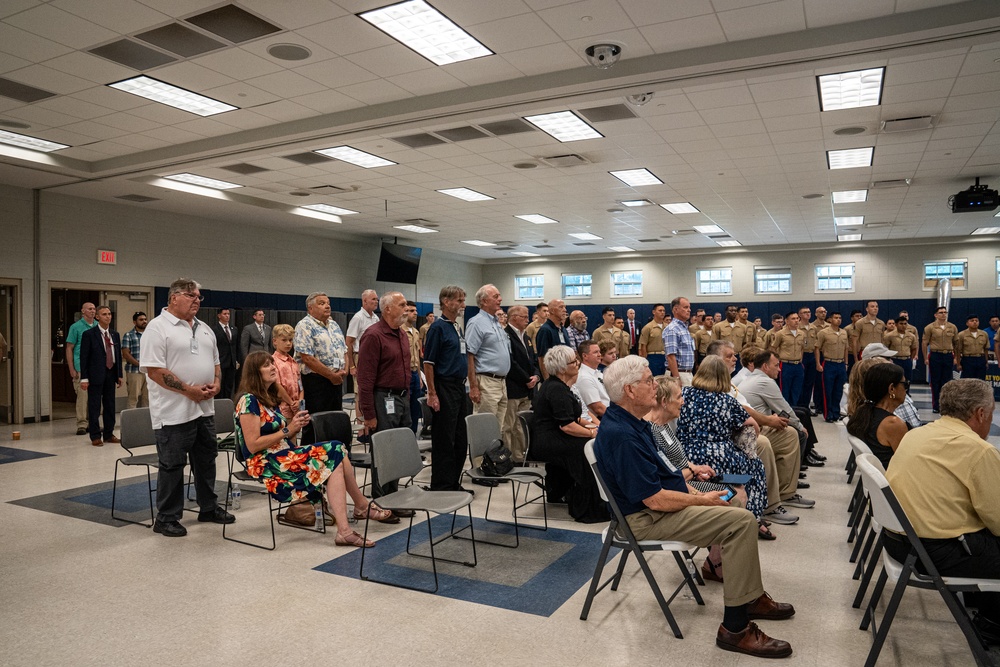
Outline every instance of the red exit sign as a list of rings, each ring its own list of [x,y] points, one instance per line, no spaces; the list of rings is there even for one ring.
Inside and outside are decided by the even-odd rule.
[[[117,252],[113,250],[98,250],[98,264],[117,265]]]

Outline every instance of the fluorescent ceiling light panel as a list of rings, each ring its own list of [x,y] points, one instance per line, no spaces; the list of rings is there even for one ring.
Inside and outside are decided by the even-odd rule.
[[[837,239],[842,242],[847,241],[858,241],[862,240],[862,234],[848,234],[844,235],[838,235]]]
[[[70,147],[69,145],[53,142],[17,133],[0,130],[0,143],[41,152],[50,152]]]
[[[716,241],[717,245],[723,247],[734,247],[743,245],[739,241],[733,240],[726,240],[722,241]]]
[[[603,138],[603,135],[571,111],[564,111],[523,117],[524,119],[561,142],[568,142],[588,139]]]
[[[496,246],[497,244],[489,242],[478,240],[464,240],[463,243],[475,246],[483,247],[487,247]]]
[[[996,234],[1000,233],[1000,227],[981,227],[971,232],[971,235],[987,235]]]
[[[536,224],[557,224],[558,221],[539,214],[529,214],[527,215],[516,215],[514,217]]]
[[[418,225],[401,225],[399,226],[394,226],[395,229],[399,229],[405,231],[422,234],[427,233],[437,233],[438,230],[420,226]]]
[[[635,250],[629,247],[623,246],[613,246],[608,249],[617,252],[634,252]]]
[[[661,204],[660,206],[672,214],[680,214],[697,213],[701,211],[688,202],[681,202],[679,203]],[[697,230],[700,228],[696,227],[694,228]],[[709,232],[701,232],[705,234]]]
[[[215,179],[205,177],[190,173],[181,173],[162,177],[166,179],[219,190],[224,190],[242,187],[242,185]]]
[[[725,232],[722,228],[717,225],[697,225],[692,228],[699,233],[704,234],[724,234]]]
[[[452,188],[448,189],[436,190],[440,193],[467,201],[482,201],[493,200],[494,198],[467,188]]]
[[[641,199],[637,200],[626,200],[619,202],[623,205],[627,207],[640,207],[650,205],[653,203],[649,200],[645,199]]]
[[[879,105],[882,91],[885,67],[817,76],[817,83],[820,95],[822,111],[828,111],[873,106]]]
[[[663,184],[664,183],[647,169],[641,168],[639,169],[611,171],[609,173],[620,180],[627,185],[632,187]]]
[[[523,257],[539,257],[541,254],[524,251],[512,251],[510,254]]]
[[[359,14],[358,16],[439,66],[481,57],[494,53],[437,10],[422,0],[410,0]]]
[[[835,217],[835,222],[838,227],[860,226],[864,224],[864,216],[848,216],[846,217]]]
[[[341,218],[337,215],[336,215],[305,207],[295,207],[291,212],[291,213],[302,216],[342,224]]]
[[[868,190],[866,189],[858,190],[838,191],[832,192],[832,200],[834,204],[860,202],[865,202],[867,199]]]
[[[365,168],[371,168],[395,165],[396,163],[380,157],[345,145],[341,146],[313,151],[316,153],[356,165]]]
[[[830,170],[837,169],[842,169],[872,166],[872,162],[874,147],[867,147],[863,148],[827,151],[828,166]]]
[[[201,116],[211,116],[240,108],[163,82],[144,75],[141,75],[107,85],[110,87]]]
[[[586,241],[601,240],[604,238],[590,233],[570,233],[569,235],[580,240]]]
[[[351,210],[325,204],[313,204],[301,207],[303,208],[336,215],[347,215],[358,214],[358,212]]]

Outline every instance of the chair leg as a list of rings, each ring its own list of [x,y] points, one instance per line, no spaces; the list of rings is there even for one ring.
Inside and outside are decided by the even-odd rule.
[[[644,557],[641,553],[637,553],[636,558],[648,582],[673,633],[676,638],[681,639],[683,638],[681,631],[669,609],[669,606],[660,589]]]
[[[116,462],[113,480],[113,490],[111,510],[111,516],[113,520],[140,525],[148,528],[152,527],[155,520],[152,497],[152,491],[151,470],[150,466],[146,466],[147,472],[147,494],[149,497],[151,522],[149,524],[119,517],[115,515],[117,483],[117,480],[121,459],[115,461]]]
[[[857,561],[856,567],[852,579],[857,580],[861,575],[864,566],[868,561],[870,552],[874,542],[878,536],[875,530],[873,529],[868,531],[867,539],[860,555]]]
[[[855,545],[850,558],[848,562],[855,563],[857,559],[864,542],[863,538],[859,537],[855,542]],[[859,536],[867,533],[870,523],[870,516],[867,512],[864,516],[861,527],[859,531]]]
[[[602,575],[610,549],[614,540],[612,531],[610,529],[602,547],[602,549],[597,562],[592,580],[588,591],[580,618],[582,620],[587,620],[593,601],[597,593],[601,575]]]
[[[274,511],[272,507],[272,499],[270,493],[265,493],[269,504],[267,509],[270,524],[271,536],[271,546],[269,547],[264,544],[260,544],[227,536],[227,528],[228,524],[223,523],[222,534],[224,540],[231,541],[261,549],[271,551],[276,549],[276,541]],[[227,497],[231,497],[233,482],[233,477],[230,475],[227,485]],[[229,528],[230,532],[234,528]]]
[[[628,556],[631,551],[630,549],[623,549],[622,553],[611,588],[612,591],[617,591],[624,571]]]
[[[867,630],[872,622],[874,610],[880,601],[883,590],[888,578],[888,574],[883,566],[880,572],[876,585],[870,598],[865,612],[862,619],[859,629],[863,630]]]
[[[691,592],[692,596],[699,605],[705,605],[701,596],[694,578],[697,570],[690,556],[686,551],[682,554],[675,551],[673,555],[684,577],[684,585],[687,585]]]
[[[997,663],[990,654],[988,649],[984,644],[981,637],[974,627],[964,606],[957,598],[956,592],[945,587],[939,590],[945,602],[966,638],[978,666],[995,667]]]
[[[879,561],[883,546],[883,537],[880,533],[877,539],[861,580],[855,599],[852,605],[853,608],[860,608],[862,602],[875,570]]]
[[[900,577],[895,584],[895,589],[881,621],[878,625],[874,640],[864,667],[874,667],[886,638],[894,617],[911,576],[913,555],[904,564]]]

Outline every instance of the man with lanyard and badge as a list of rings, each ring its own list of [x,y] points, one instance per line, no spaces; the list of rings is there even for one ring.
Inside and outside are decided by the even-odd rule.
[[[566,312],[565,303],[560,299],[554,299],[548,305],[548,318],[537,331],[535,339],[535,350],[543,380],[549,375],[544,366],[544,356],[548,350],[557,345],[569,345],[569,336],[563,324],[565,320]]]

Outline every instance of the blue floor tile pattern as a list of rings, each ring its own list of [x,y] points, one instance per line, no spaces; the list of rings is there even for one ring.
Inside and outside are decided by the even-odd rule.
[[[509,569],[511,550],[477,542],[482,537],[496,541],[513,538],[513,529],[477,518],[474,522],[479,562],[475,568],[438,562],[440,589],[436,595],[546,617],[550,616],[578,591],[589,582],[601,550],[601,535],[549,527],[548,531],[522,529],[518,551],[519,572],[513,579]],[[429,560],[409,556],[405,553],[406,529],[380,539],[365,556],[365,571],[374,577],[405,584],[432,587],[433,581]],[[317,566],[316,571],[358,579],[362,550],[356,550]],[[468,540],[450,539],[434,547],[436,555],[471,561],[471,546]],[[414,524],[412,551],[428,554],[425,520]],[[445,534],[452,524],[450,516],[439,516],[431,519],[435,537]],[[458,527],[468,524],[468,517],[458,518]],[[617,555],[619,550],[613,549],[609,559]],[[357,532],[364,532],[361,524]]]
[[[21,449],[0,446],[0,464],[11,463],[28,460],[53,456],[53,454]]]

